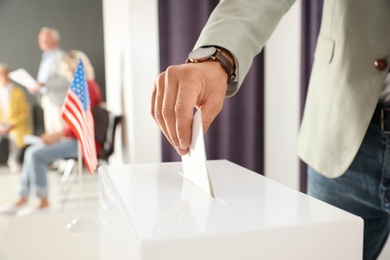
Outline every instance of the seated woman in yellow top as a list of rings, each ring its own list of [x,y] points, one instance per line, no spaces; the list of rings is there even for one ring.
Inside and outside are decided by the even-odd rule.
[[[23,136],[32,133],[28,123],[29,109],[27,101],[24,92],[19,88],[10,83],[9,76],[9,68],[4,64],[0,64],[0,142],[3,137],[8,137],[9,143],[9,154],[7,163],[10,168],[11,172],[19,172],[21,168],[20,162],[19,160],[20,154],[25,145],[23,141]]]

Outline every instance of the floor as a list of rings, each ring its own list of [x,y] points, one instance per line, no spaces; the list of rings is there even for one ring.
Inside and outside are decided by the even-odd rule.
[[[61,179],[60,174],[56,171],[52,170],[48,172],[48,176],[50,185],[50,195],[51,211],[44,214],[68,215],[73,212],[80,212],[80,206],[91,214],[88,216],[92,216],[94,222],[99,224],[98,213],[99,202],[98,199],[98,179],[97,174],[91,176],[91,175],[84,173],[81,180],[74,173],[74,181],[69,190],[68,201],[65,203],[61,203],[61,191],[64,186],[60,183]],[[6,166],[0,166],[0,205],[13,201],[16,197],[16,188],[20,178],[20,174],[11,174]],[[8,227],[9,227],[14,216],[8,216],[0,215],[0,248]],[[389,240],[378,260],[383,260],[390,259],[390,240]],[[80,200],[80,195],[79,188],[81,185],[83,193],[82,200]],[[29,202],[33,204],[37,202],[33,199]],[[73,221],[69,218],[69,222]]]
[[[56,171],[52,170],[48,172],[48,176],[50,191],[50,212],[43,214],[62,215],[69,215],[69,224],[73,219],[73,212],[75,219],[82,211],[88,212],[88,215],[94,223],[99,223],[99,206],[98,179],[97,174],[93,175],[92,176],[86,173],[83,174],[81,184],[83,193],[82,200],[78,199],[80,198],[79,194],[80,180],[77,174],[73,174],[73,185],[68,185],[68,199],[65,203],[61,203],[61,192],[65,186],[60,183],[61,179],[60,174]],[[14,201],[16,198],[16,188],[20,178],[20,174],[11,174],[6,166],[0,166],[0,205]],[[7,229],[16,221],[12,221],[17,217],[14,216],[0,215],[0,247],[1,249]],[[33,205],[37,203],[36,199],[33,198],[29,203]],[[35,216],[39,218],[41,216]],[[65,225],[63,225],[65,230]],[[72,177],[70,179],[71,182]]]

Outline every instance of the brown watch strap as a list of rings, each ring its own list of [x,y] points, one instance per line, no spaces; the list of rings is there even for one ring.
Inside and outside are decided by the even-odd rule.
[[[219,62],[226,71],[228,75],[228,84],[229,84],[236,78],[235,71],[234,65],[229,61],[229,59],[224,56],[218,48],[214,56],[213,60]]]
[[[198,63],[213,60],[211,61],[216,61],[221,64],[221,65],[225,71],[226,71],[228,76],[228,81],[227,79],[228,86],[236,77],[235,72],[235,68],[234,64],[231,63],[229,59],[222,54],[220,49],[214,47],[215,51],[212,55],[207,58],[197,59],[192,59],[189,57],[186,61],[186,63]]]

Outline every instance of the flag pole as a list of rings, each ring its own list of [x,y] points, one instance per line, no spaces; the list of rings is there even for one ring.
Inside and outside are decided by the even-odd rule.
[[[73,219],[66,227],[68,231],[75,232],[85,232],[93,230],[96,226],[92,222],[88,220],[83,217],[83,206],[82,191],[83,187],[82,168],[82,151],[80,142],[78,140],[78,170],[79,192],[79,216]]]
[[[82,218],[83,218],[83,205],[82,192],[83,186],[82,169],[82,151],[80,142],[78,140],[78,170],[79,188],[79,217]]]

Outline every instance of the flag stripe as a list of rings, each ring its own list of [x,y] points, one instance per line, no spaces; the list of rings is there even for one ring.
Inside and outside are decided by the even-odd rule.
[[[82,62],[80,60],[72,83],[67,93],[62,110],[62,117],[72,130],[81,145],[84,162],[89,172],[93,174],[97,166],[97,158],[94,133],[94,123],[90,103],[87,83]]]
[[[69,101],[65,106],[66,110],[63,112],[65,117],[63,117],[64,119],[72,129],[77,138],[81,142],[84,158],[85,163],[90,172],[93,164],[97,164],[96,153],[95,147],[94,138],[91,141],[91,138],[87,138],[87,134],[94,136],[94,132],[92,127],[92,131],[87,129],[85,124],[82,123],[86,120],[82,116],[79,104],[80,102],[72,97],[75,94],[71,92],[69,95]],[[88,145],[86,140],[90,140],[89,141]],[[91,149],[95,150],[95,151],[91,151]]]

